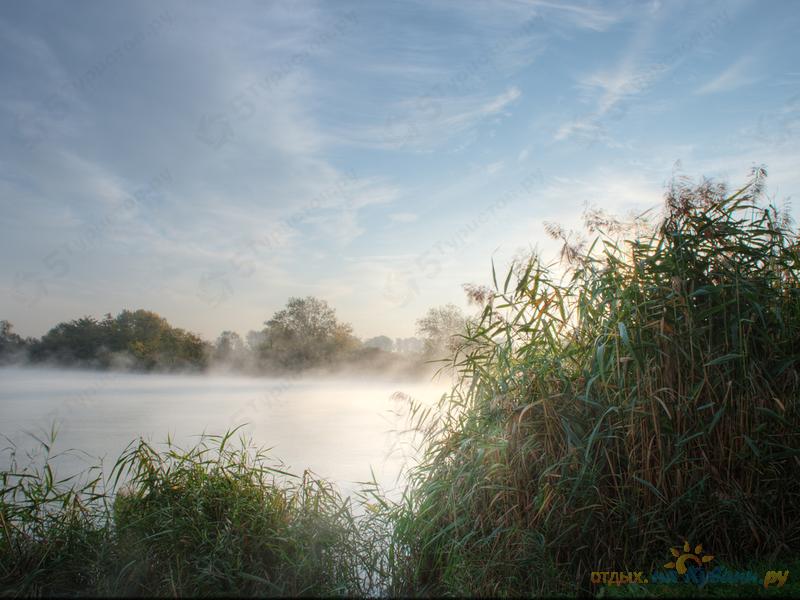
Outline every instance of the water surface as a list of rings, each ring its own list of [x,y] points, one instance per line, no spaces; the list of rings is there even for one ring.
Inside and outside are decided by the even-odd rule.
[[[86,454],[71,452],[57,460],[60,472],[75,472],[102,459],[106,473],[127,444],[139,436],[160,444],[169,436],[181,445],[193,444],[202,432],[218,434],[238,425],[260,446],[272,447],[271,454],[283,461],[291,472],[299,473],[306,468],[337,483],[346,494],[374,475],[385,488],[397,487],[399,472],[412,451],[407,437],[397,433],[405,427],[409,395],[419,402],[432,403],[447,389],[445,382],[399,382],[371,378],[275,379],[227,375],[168,375],[8,367],[0,369],[0,432],[21,449],[34,449],[37,445],[31,434],[42,437],[55,425],[58,430],[54,452],[77,448]],[[5,455],[1,467],[8,466]]]

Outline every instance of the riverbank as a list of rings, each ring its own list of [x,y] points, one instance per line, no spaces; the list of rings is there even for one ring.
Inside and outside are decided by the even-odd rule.
[[[263,450],[234,445],[232,435],[209,437],[195,448],[158,450],[144,441],[133,444],[112,470],[125,485],[114,494],[97,493],[97,482],[60,482],[45,465],[34,473],[3,472],[1,586],[11,594],[29,594],[505,596],[557,595],[781,595],[796,592],[800,551],[800,244],[796,231],[773,210],[759,207],[759,178],[730,196],[720,186],[672,187],[663,219],[633,239],[601,232],[622,227],[596,215],[592,221],[601,237],[587,250],[564,243],[569,269],[565,277],[534,259],[515,265],[487,299],[480,319],[469,324],[451,364],[461,379],[436,407],[410,400],[407,428],[421,435],[419,461],[407,472],[401,498],[394,502],[375,484],[348,499],[329,484],[307,474],[292,476],[273,465]]]
[[[400,588],[408,595],[431,595],[419,573],[408,572],[411,547],[399,547],[395,529],[402,526],[403,499],[397,504],[385,498],[376,486],[365,485],[358,497],[343,497],[334,486],[310,473],[290,474],[265,451],[252,445],[236,431],[223,436],[206,436],[193,448],[182,449],[172,444],[161,450],[141,440],[133,442],[105,478],[98,468],[86,471],[80,479],[59,480],[50,465],[47,447],[38,465],[15,464],[0,476],[4,492],[0,506],[0,593],[4,596],[326,596],[395,596]],[[716,571],[757,576],[758,582],[701,585],[687,577],[676,578],[672,585],[647,582],[638,577],[620,586],[618,577],[603,569],[603,584],[593,588],[595,594],[610,596],[773,597],[799,593],[800,559],[783,557],[767,562],[743,562],[715,556]],[[549,569],[544,561],[532,564],[531,578],[538,582],[528,594],[577,593],[579,588],[569,586],[570,574]],[[770,572],[789,573],[785,585],[763,588],[764,576]]]

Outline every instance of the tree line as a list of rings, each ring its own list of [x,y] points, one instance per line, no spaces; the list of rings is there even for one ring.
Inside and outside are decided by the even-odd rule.
[[[89,316],[57,324],[40,338],[24,338],[14,332],[12,323],[0,320],[0,364],[26,363],[105,369],[121,368],[145,371],[201,371],[220,368],[252,373],[271,373],[354,367],[360,370],[396,370],[407,372],[423,370],[423,365],[447,355],[464,329],[467,319],[458,307],[450,305],[430,309],[417,323],[417,337],[391,339],[387,336],[378,336],[363,341],[354,335],[352,326],[339,320],[334,309],[324,300],[310,296],[290,298],[285,307],[264,322],[262,329],[250,331],[244,339],[234,331],[223,331],[213,343],[196,334],[171,325],[157,313],[146,310],[124,310],[115,316],[107,313],[102,320]]]

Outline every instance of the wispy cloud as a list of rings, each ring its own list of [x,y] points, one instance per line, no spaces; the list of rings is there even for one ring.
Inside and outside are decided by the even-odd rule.
[[[606,31],[626,18],[626,10],[621,6],[609,3],[601,4],[590,2],[554,2],[546,0],[501,0],[493,3],[478,2],[472,3],[461,3],[459,9],[471,14],[485,23],[491,23],[496,20],[507,20],[531,14],[531,10],[541,15],[554,26],[566,26],[582,30],[587,30],[599,32]]]
[[[772,39],[757,48],[758,61],[730,54],[756,8],[745,0],[719,0],[715,3],[552,0],[444,3],[413,0],[403,3],[342,2],[244,3],[229,11],[211,3],[175,3],[161,20],[159,6],[86,3],[70,8],[33,0],[0,6],[0,74],[0,204],[6,226],[0,239],[0,301],[22,333],[36,335],[56,320],[145,305],[178,324],[212,337],[224,329],[246,330],[258,325],[291,296],[312,293],[341,300],[341,316],[351,315],[359,335],[410,335],[415,318],[431,305],[460,299],[460,284],[489,273],[492,252],[530,244],[546,247],[541,220],[570,221],[587,201],[617,212],[656,200],[674,160],[684,158],[694,175],[712,167],[733,178],[748,161],[767,161],[783,195],[799,193],[791,165],[797,162],[798,127],[795,11],[780,2],[761,14]],[[513,218],[488,219],[484,209],[534,165],[548,175],[515,203]],[[373,306],[398,304],[385,299],[385,286],[408,268],[417,276],[418,292],[389,318]],[[48,293],[35,308],[11,300],[20,273],[47,276]],[[711,94],[736,89],[758,76],[779,95],[730,94],[730,110],[716,111]],[[749,133],[723,145],[724,132]],[[719,146],[737,147],[742,155],[728,156]],[[18,283],[35,293],[34,276]],[[588,142],[579,149],[564,140]]]
[[[605,31],[621,20],[621,13],[607,8],[602,8],[590,5],[583,5],[564,3],[538,2],[534,2],[534,5],[545,9],[549,9],[556,13],[560,13],[573,24],[579,27],[597,31]]]
[[[389,149],[408,149],[420,151],[428,151],[452,142],[456,137],[471,133],[482,123],[491,117],[508,116],[510,107],[523,95],[518,86],[511,86],[497,95],[477,94],[462,96],[432,98],[425,111],[418,111],[416,104],[418,99],[407,99],[397,104],[397,114],[405,116],[392,119],[379,126],[372,125],[359,130],[336,131],[332,133],[331,142],[347,143],[359,146]]]
[[[417,221],[419,217],[416,213],[400,212],[398,213],[391,213],[389,216],[392,221],[402,223],[411,223]]]
[[[489,175],[494,175],[499,172],[504,168],[504,161],[496,161],[491,163],[486,166],[486,173]]]
[[[573,137],[583,139],[591,144],[601,142],[608,146],[619,148],[625,146],[610,135],[607,125],[609,121],[621,119],[633,100],[641,97],[676,69],[689,53],[697,50],[704,43],[718,35],[730,18],[729,6],[717,7],[702,21],[702,25],[696,26],[678,38],[678,42],[670,44],[667,51],[657,54],[655,59],[642,59],[648,56],[650,49],[657,44],[658,29],[663,13],[658,4],[653,4],[651,10],[643,16],[643,21],[633,36],[626,51],[614,67],[598,69],[578,78],[577,86],[582,95],[595,104],[595,109],[577,118],[571,119],[557,128],[553,139],[560,141]]]
[[[753,73],[754,59],[752,56],[744,56],[724,69],[722,72],[699,88],[695,93],[703,95],[730,91],[756,82],[759,78]]]

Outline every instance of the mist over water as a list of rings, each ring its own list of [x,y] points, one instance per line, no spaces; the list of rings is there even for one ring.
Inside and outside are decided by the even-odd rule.
[[[343,493],[352,493],[374,473],[376,480],[387,489],[396,488],[401,469],[413,452],[409,436],[399,433],[406,428],[409,397],[423,404],[433,403],[450,387],[445,379],[428,382],[364,378],[263,378],[234,375],[142,374],[42,368],[0,367],[0,434],[15,444],[21,457],[24,451],[42,451],[33,435],[46,440],[53,425],[59,430],[51,454],[72,450],[54,461],[60,475],[74,474],[102,460],[106,476],[124,448],[139,436],[160,445],[169,437],[183,447],[196,444],[201,433],[218,434],[237,426],[259,446],[272,447],[271,455],[282,461],[290,472],[299,474],[307,468],[337,484]],[[2,455],[0,468],[7,468],[7,455]]]

